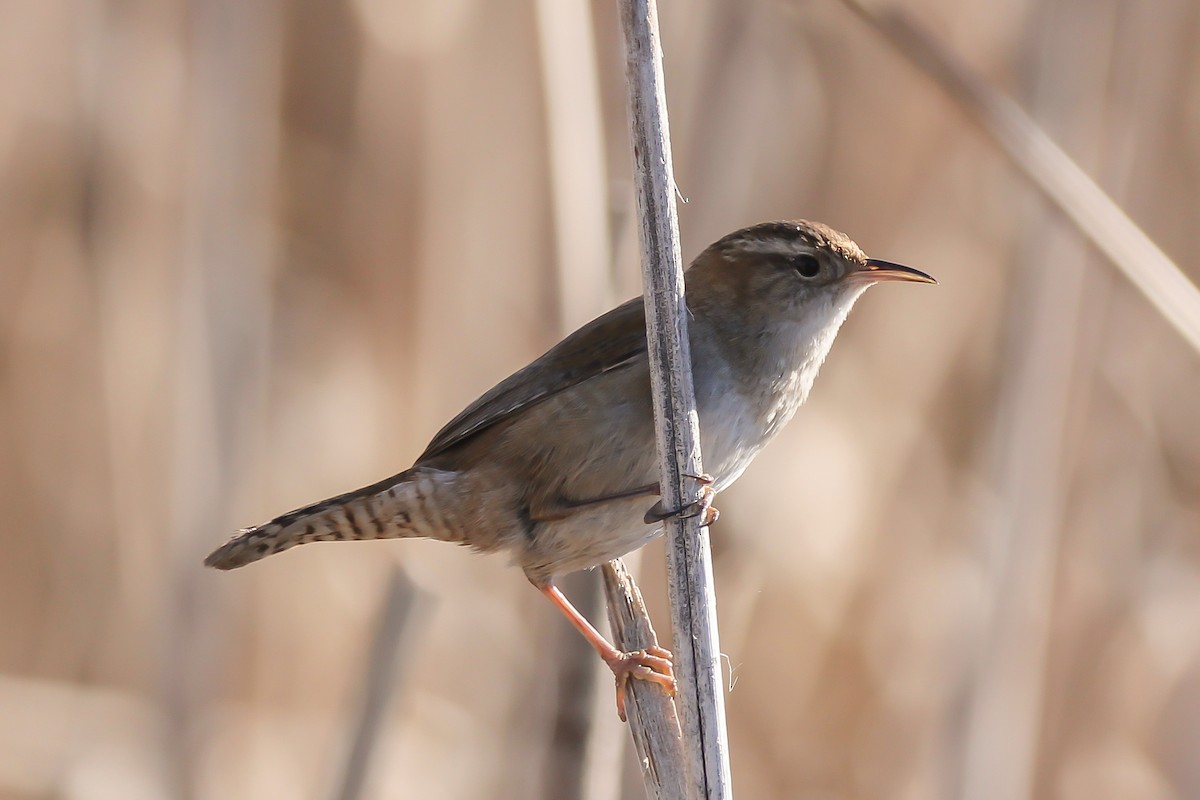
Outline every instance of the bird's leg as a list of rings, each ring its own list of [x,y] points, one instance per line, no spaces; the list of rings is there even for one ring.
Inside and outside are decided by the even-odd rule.
[[[565,519],[577,511],[615,501],[660,494],[660,488],[658,482],[607,495],[579,500],[572,500],[557,498],[552,501],[542,500],[530,506],[529,515],[534,522],[551,522]]]
[[[710,526],[719,519],[719,510],[712,505],[717,491],[713,488],[714,478],[706,473],[699,475],[685,474],[685,477],[692,478],[701,484],[701,497],[697,500],[687,504],[680,509],[673,511],[666,511],[661,500],[647,511],[644,517],[645,524],[655,524],[671,517],[677,517],[684,519],[702,515],[701,525],[705,527]]]
[[[551,582],[537,587],[571,622],[595,649],[612,671],[615,677],[617,711],[621,721],[626,721],[625,704],[626,685],[630,677],[659,684],[673,696],[675,689],[675,681],[670,651],[656,645],[637,651],[623,652],[606,640],[570,602],[557,586]]]

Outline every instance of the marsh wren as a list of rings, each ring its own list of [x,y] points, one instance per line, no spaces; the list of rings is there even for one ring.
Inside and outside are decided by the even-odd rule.
[[[439,431],[411,468],[364,488],[312,504],[240,532],[206,559],[207,566],[230,570],[309,542],[424,537],[466,545],[483,552],[507,551],[533,584],[569,618],[614,672],[622,720],[625,683],[630,676],[674,687],[670,653],[660,648],[628,653],[617,650],[576,610],[554,584],[556,576],[595,566],[639,548],[661,533],[662,512],[647,507],[659,492],[643,301],[637,297],[590,322],[483,395]],[[729,486],[802,405],[844,319],[865,288],[885,280],[936,283],[929,275],[908,267],[869,258],[845,235],[817,222],[797,221],[758,224],[727,235],[700,253],[685,274],[688,329],[704,460],[714,492]]]

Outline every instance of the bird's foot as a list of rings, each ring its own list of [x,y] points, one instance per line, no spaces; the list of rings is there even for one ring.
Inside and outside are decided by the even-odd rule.
[[[701,525],[705,527],[712,525],[719,519],[719,510],[712,505],[716,496],[716,490],[712,487],[715,480],[711,475],[706,473],[699,475],[686,474],[685,477],[691,478],[702,484],[700,498],[675,511],[664,511],[662,500],[658,501],[644,516],[644,523],[649,524],[655,524],[671,517],[676,517],[683,519],[701,516]]]
[[[618,715],[622,722],[626,721],[625,698],[627,685],[630,678],[656,683],[664,688],[670,696],[674,696],[676,688],[671,652],[654,644],[646,649],[628,652],[617,652],[604,658],[605,662],[614,673],[616,684],[616,701]]]

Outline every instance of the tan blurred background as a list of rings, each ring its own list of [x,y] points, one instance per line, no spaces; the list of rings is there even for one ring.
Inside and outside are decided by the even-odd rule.
[[[378,0],[50,2],[7,3],[0,23],[0,798],[315,798],[352,796],[345,773],[388,577],[399,567],[413,583],[373,759],[357,776],[366,798],[631,798],[644,796],[604,679],[573,676],[574,633],[505,561],[422,541],[307,547],[230,575],[201,569],[202,556],[237,528],[403,469],[458,409],[591,315],[638,291],[620,39],[611,1]],[[1048,207],[947,97],[835,0],[660,0],[684,257],[737,226],[774,218],[813,217],[847,231],[871,254],[931,271],[941,287],[878,287],[853,312],[806,409],[722,501],[714,537],[735,789],[739,798],[1200,798],[1200,357]],[[913,0],[908,14],[1026,108],[1196,281],[1200,268],[1200,6],[1184,0]],[[639,572],[661,630],[666,624],[661,545],[648,547]],[[583,603],[595,577],[570,584]]]

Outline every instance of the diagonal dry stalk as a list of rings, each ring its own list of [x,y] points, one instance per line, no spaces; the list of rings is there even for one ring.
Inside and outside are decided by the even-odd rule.
[[[1056,642],[1054,606],[1071,468],[1067,430],[1079,413],[1080,373],[1089,370],[1089,326],[1080,322],[1088,302],[1087,261],[1076,237],[1062,236],[1058,226],[1030,219],[1008,315],[1008,354],[1002,365],[997,417],[991,435],[990,481],[993,497],[976,528],[991,575],[990,609],[965,687],[958,782],[952,794],[971,800],[1035,796],[1044,781],[1041,759],[1047,716],[1054,717],[1050,661]],[[842,0],[946,92],[977,122],[1032,184],[1134,285],[1193,348],[1200,350],[1200,291],[1048,134],[1041,123],[1057,121],[1056,133],[1079,147],[1099,140],[1103,174],[1125,171],[1128,151],[1107,140],[1131,124],[1128,117],[1102,134],[1097,123],[1114,94],[1112,75],[1128,76],[1133,65],[1114,61],[1111,39],[1101,37],[1083,54],[1063,48],[1064,36],[1108,9],[1113,29],[1128,19],[1107,5],[1051,4],[1039,9],[1037,30],[1043,39],[1035,69],[1040,81],[1030,104],[1034,118],[899,11],[874,11],[854,0]],[[1067,95],[1073,99],[1069,111],[1059,101]]]
[[[686,774],[679,720],[674,701],[657,685],[634,680],[629,683],[626,699],[628,722],[649,796],[658,800],[686,800]],[[613,560],[602,567],[603,582],[613,640],[617,647],[625,652],[649,648],[659,643],[641,594],[621,560]]]
[[[884,36],[902,55],[928,75],[962,107],[985,130],[1026,177],[1109,259],[1193,348],[1200,352],[1200,291],[1179,268],[1065,152],[1014,101],[989,83],[900,11],[876,11],[855,0],[842,0],[852,11]]]

